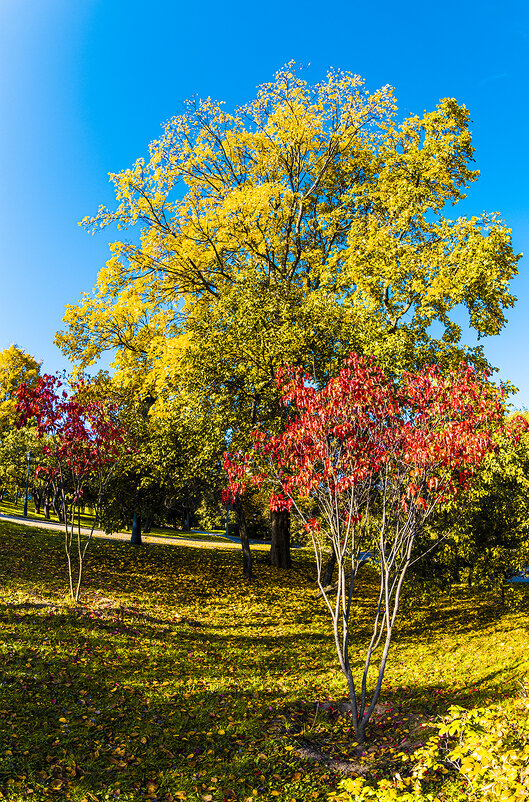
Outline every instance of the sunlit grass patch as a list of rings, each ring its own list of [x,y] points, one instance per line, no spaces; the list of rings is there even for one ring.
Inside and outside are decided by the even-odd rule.
[[[143,536],[148,542],[157,537],[161,537],[173,539],[190,538],[194,540],[205,542],[225,542],[225,530],[215,530],[211,532],[206,532],[195,530],[184,531],[170,526],[158,527],[154,526]],[[22,497],[17,501],[3,497],[0,501],[0,514],[19,517],[23,517],[24,503]],[[30,500],[28,511],[28,519],[35,521],[47,521],[61,529],[62,525],[52,507],[49,512],[49,518],[46,519],[43,511],[37,512]],[[76,526],[79,522],[81,526],[90,529],[94,523],[94,517],[88,507],[85,512],[81,512],[76,518]],[[124,527],[120,530],[127,534],[131,533],[131,526]]]
[[[67,602],[62,535],[2,524],[0,643],[3,668],[0,702],[0,790],[9,799],[132,800],[242,800],[253,798],[288,800],[325,799],[339,778],[329,764],[302,759],[298,754],[307,743],[332,759],[357,759],[350,718],[337,710],[337,702],[345,698],[345,685],[336,668],[326,613],[314,596],[313,569],[309,552],[296,551],[293,572],[280,572],[268,567],[263,553],[257,553],[256,579],[250,586],[242,580],[239,551],[156,545],[135,549],[123,542],[95,541],[89,555],[83,594],[77,608]],[[362,758],[369,767],[391,757],[393,751],[420,738],[420,728],[455,703],[470,707],[516,693],[527,671],[527,607],[525,594],[509,594],[505,609],[492,597],[459,587],[450,594],[429,597],[411,589],[407,594],[403,619],[390,660],[380,708],[371,726],[371,746]],[[370,573],[366,572],[357,607],[358,637],[352,641],[359,660],[367,631],[364,617],[372,605]]]

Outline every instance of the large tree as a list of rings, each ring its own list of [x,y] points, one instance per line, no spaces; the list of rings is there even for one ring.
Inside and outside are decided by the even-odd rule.
[[[58,342],[69,356],[88,366],[104,349],[116,349],[117,370],[155,383],[157,394],[172,389],[205,399],[218,416],[224,418],[235,447],[244,446],[256,422],[279,427],[282,415],[275,379],[278,367],[285,363],[302,365],[321,383],[334,373],[351,349],[371,353],[397,370],[427,362],[483,361],[481,350],[468,351],[461,345],[461,330],[452,313],[459,304],[467,308],[469,324],[481,335],[497,334],[505,322],[504,310],[514,302],[507,287],[517,268],[509,230],[493,215],[452,219],[442,211],[464,197],[465,188],[475,179],[468,110],[452,99],[442,100],[434,111],[398,121],[396,101],[389,86],[369,94],[359,76],[331,71],[321,83],[311,87],[288,65],[245,106],[230,113],[212,99],[190,104],[185,113],[166,122],[161,138],[150,145],[150,159],[139,159],[132,168],[111,176],[118,201],[114,209],[104,208],[83,223],[93,231],[109,226],[140,228],[134,240],[113,242],[111,257],[99,274],[95,293],[86,294],[76,306],[68,307]],[[273,526],[276,538],[287,538],[287,526]],[[442,326],[438,339],[431,334],[433,322]],[[239,514],[244,523],[244,499]]]
[[[112,397],[119,406],[121,420],[134,439],[135,445],[133,452],[124,454],[117,465],[112,482],[105,490],[101,524],[108,530],[116,530],[120,527],[130,527],[133,509],[136,517],[135,540],[141,542],[141,529],[147,532],[153,524],[178,523],[185,529],[189,528],[201,503],[204,491],[215,492],[220,502],[224,478],[222,474],[222,456],[225,446],[222,431],[214,417],[201,410],[197,404],[187,405],[179,393],[170,397],[138,396],[107,377],[101,377],[98,395]]]

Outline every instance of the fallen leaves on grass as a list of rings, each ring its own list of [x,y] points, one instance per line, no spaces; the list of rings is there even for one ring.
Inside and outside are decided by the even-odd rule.
[[[453,703],[470,705],[511,692],[528,663],[519,638],[526,624],[519,612],[491,607],[490,601],[462,590],[458,599],[418,597],[403,621],[387,675],[382,705],[371,725],[372,750],[358,755],[349,716],[336,703],[346,691],[336,667],[324,609],[313,597],[308,555],[295,554],[302,570],[286,574],[259,563],[253,585],[242,582],[239,553],[174,546],[132,550],[124,543],[95,542],[87,570],[87,588],[77,608],[65,603],[61,575],[64,568],[60,537],[3,524],[1,631],[0,648],[4,668],[0,693],[0,790],[10,800],[142,801],[277,799],[282,802],[326,799],[341,777],[335,769],[340,760],[361,760],[369,772],[391,760],[394,751],[416,740],[415,728]],[[366,635],[363,618],[372,605],[370,581],[366,581],[360,598],[359,627],[351,646],[359,652]],[[330,757],[327,763],[302,759],[298,752],[306,744]]]

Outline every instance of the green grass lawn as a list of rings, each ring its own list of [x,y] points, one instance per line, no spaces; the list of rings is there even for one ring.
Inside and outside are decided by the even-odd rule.
[[[124,542],[96,541],[90,548],[81,605],[72,608],[65,598],[66,578],[61,535],[0,522],[1,546],[0,570],[2,586],[0,643],[3,669],[0,704],[0,792],[11,800],[211,800],[325,800],[341,778],[329,766],[301,758],[297,750],[310,743],[334,757],[348,758],[355,751],[349,717],[315,709],[317,702],[345,699],[345,683],[337,669],[324,605],[314,598],[313,569],[309,552],[296,551],[293,572],[271,570],[262,552],[256,552],[256,580],[249,586],[241,579],[240,550],[156,545],[133,548]],[[493,597],[458,586],[452,594],[424,596],[417,587],[408,591],[383,690],[383,708],[370,729],[371,745],[363,758],[375,767],[408,739],[412,721],[426,724],[453,704],[470,707],[516,695],[528,672],[528,604],[524,590],[508,591],[505,608]],[[367,571],[358,606],[358,631],[353,647],[359,653],[366,636],[363,615],[371,607],[371,580]]]
[[[0,513],[7,515],[23,516],[24,500],[22,497],[17,501],[5,498],[0,501]],[[46,520],[43,512],[37,513],[30,498],[28,505],[28,517],[32,519],[42,520]],[[93,522],[93,516],[90,514],[81,514],[81,525],[91,527]],[[50,521],[57,523],[59,522],[55,512],[50,507]]]
[[[212,542],[216,541],[221,542],[224,538],[225,530],[214,530],[210,533],[199,532],[192,530],[186,532],[167,526],[163,527],[153,527],[149,533],[144,536],[152,537],[161,536],[175,538],[185,538],[190,536],[194,539]],[[7,499],[0,500],[0,513],[13,516],[23,516],[24,501],[22,499],[17,502]],[[28,518],[35,520],[46,520],[43,512],[37,513],[31,502],[28,505]],[[91,528],[93,524],[93,516],[90,512],[80,515],[80,520],[81,526]],[[61,525],[54,511],[50,509],[50,517],[48,521]],[[121,530],[122,532],[131,533],[130,527]]]

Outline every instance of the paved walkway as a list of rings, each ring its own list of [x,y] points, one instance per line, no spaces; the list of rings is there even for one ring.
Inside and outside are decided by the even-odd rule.
[[[197,543],[207,549],[220,548],[240,548],[240,540],[234,537],[227,538],[216,533],[200,532],[196,534],[208,535],[216,540],[209,540],[205,538],[182,535],[142,535],[142,543],[147,544],[156,544],[190,546],[196,547]],[[64,527],[56,522],[20,516],[0,514],[0,522],[3,520],[9,522],[31,527],[35,527],[57,531],[64,531]],[[130,533],[119,533],[107,534],[103,530],[95,529],[92,537],[103,539],[129,541],[131,537]],[[266,548],[271,544],[260,541],[250,540],[251,545],[259,545]],[[81,527],[81,534],[90,535],[90,528]]]

